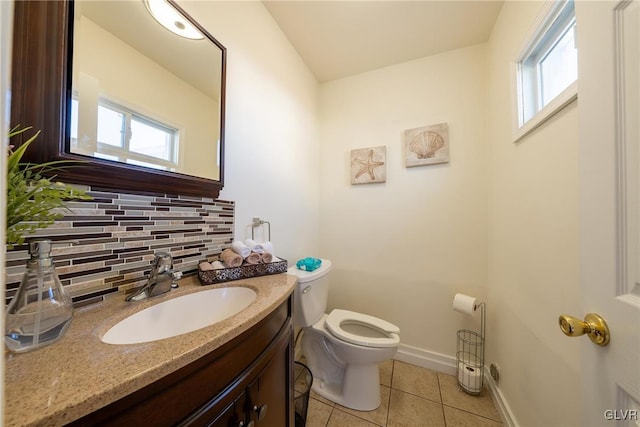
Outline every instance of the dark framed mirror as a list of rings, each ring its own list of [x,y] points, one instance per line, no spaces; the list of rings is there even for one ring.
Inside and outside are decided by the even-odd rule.
[[[114,45],[119,44],[130,53],[141,48],[126,34],[116,34],[117,26],[141,29],[142,23],[123,19],[108,19],[105,9],[100,9],[101,2],[41,1],[16,1],[15,8],[12,80],[11,125],[31,126],[43,133],[29,149],[26,156],[27,161],[40,163],[56,160],[80,160],[80,165],[60,171],[57,178],[66,182],[89,185],[93,188],[145,194],[165,194],[217,198],[224,182],[224,121],[226,62],[226,49],[173,1],[169,3],[203,38],[196,42],[188,41],[171,54],[169,44],[182,41],[180,37],[161,27],[147,12],[146,2],[107,2],[112,5],[131,6],[138,10],[115,10],[116,15],[146,19],[147,31],[132,31],[143,35],[158,30],[158,37],[168,37],[165,42],[150,44],[164,47],[157,53],[145,52],[140,62],[150,64],[141,75],[132,75],[133,68],[145,68],[129,56],[122,62],[111,61]],[[199,43],[207,45],[212,58],[202,62],[187,59],[201,59],[190,47]],[[153,68],[161,69],[164,74],[177,81],[173,90],[162,92],[169,84],[152,76]],[[167,57],[182,63],[189,62],[181,82],[174,78],[182,72],[165,61]],[[124,76],[100,75],[110,61],[113,69],[125,69]],[[201,122],[210,128],[198,129],[185,122],[198,115],[206,117]],[[105,130],[104,122],[113,117],[121,118],[120,129]],[[150,149],[144,147],[155,131],[163,155],[158,155],[158,144]],[[112,44],[98,47],[86,42],[95,39],[109,39]],[[193,112],[180,117],[170,112],[173,103],[174,110],[187,111],[192,106]],[[196,101],[197,96],[207,100],[209,108]],[[206,146],[194,141],[199,133]],[[98,54],[94,58],[85,54],[93,52]],[[157,163],[151,160],[156,157],[163,158]],[[135,96],[127,97],[128,92],[136,92]]]

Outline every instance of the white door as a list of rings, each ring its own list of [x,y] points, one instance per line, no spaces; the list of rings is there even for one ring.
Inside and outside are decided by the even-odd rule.
[[[580,340],[583,378],[584,426],[605,426],[609,425],[640,426],[640,149],[640,0],[626,1],[576,1],[576,10],[579,65],[578,96],[579,119],[581,218],[581,251],[580,255],[583,313],[567,313],[582,318],[587,313],[597,313],[607,321],[611,336],[610,343],[605,347],[597,346],[585,337],[568,339]]]

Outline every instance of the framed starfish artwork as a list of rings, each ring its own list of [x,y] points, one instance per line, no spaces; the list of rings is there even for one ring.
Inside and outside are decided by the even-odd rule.
[[[445,163],[449,162],[449,131],[447,123],[442,123],[411,129],[404,130],[405,158],[405,163],[406,167]]]
[[[386,182],[386,146],[380,146],[376,147],[351,150],[351,184],[361,184]]]

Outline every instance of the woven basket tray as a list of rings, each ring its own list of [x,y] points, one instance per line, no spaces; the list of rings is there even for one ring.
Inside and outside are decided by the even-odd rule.
[[[286,273],[288,266],[288,262],[283,259],[279,261],[269,263],[251,264],[244,264],[240,267],[236,267],[213,270],[203,271],[198,267],[198,276],[202,285],[207,285],[225,282],[235,280],[273,274]]]

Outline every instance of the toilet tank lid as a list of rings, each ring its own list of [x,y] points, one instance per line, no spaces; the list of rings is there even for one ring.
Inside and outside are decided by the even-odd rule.
[[[287,273],[292,275],[296,275],[298,279],[298,283],[304,283],[319,279],[326,274],[331,270],[331,261],[326,259],[321,259],[321,264],[319,268],[310,272],[298,269],[295,265],[288,268]]]

